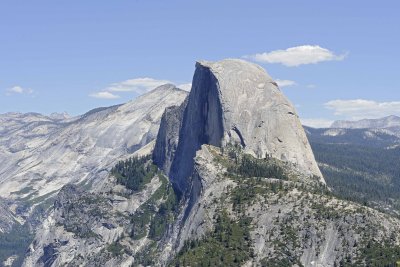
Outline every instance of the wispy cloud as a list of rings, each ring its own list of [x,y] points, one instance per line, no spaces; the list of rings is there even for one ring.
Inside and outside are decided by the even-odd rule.
[[[334,111],[334,115],[341,116],[347,119],[355,120],[367,118],[378,118],[391,115],[400,115],[400,101],[384,102],[379,102],[370,100],[360,99],[355,99],[353,100],[333,100],[326,103],[323,105],[327,108]]]
[[[333,122],[333,120],[323,119],[322,118],[312,119],[302,118],[301,121],[303,125],[315,128],[325,128],[330,127]]]
[[[89,96],[96,98],[103,99],[115,99],[120,98],[120,96],[106,91],[100,91],[102,92],[98,92],[90,94]]]
[[[141,78],[131,79],[116,83],[112,84],[103,91],[118,92],[136,92],[134,93],[141,94],[147,92],[157,87],[171,82],[167,80],[159,80],[151,78],[145,77],[147,78]]]
[[[88,95],[91,97],[105,99],[113,99],[120,98],[122,93],[130,93],[128,92],[134,93],[138,95],[146,93],[162,85],[169,84],[174,84],[168,80],[152,79],[154,78],[144,77],[146,78],[139,78],[129,79],[121,82],[113,83],[107,87],[97,92]],[[191,87],[191,83],[186,83],[176,86],[184,90],[190,91]]]
[[[278,85],[280,87],[285,87],[292,86],[296,85],[296,82],[291,80],[284,80],[276,79],[275,81]]]
[[[35,91],[29,88],[24,88],[20,86],[14,86],[12,87],[7,89],[6,91],[6,95],[18,94],[23,95],[21,94],[30,95],[34,93],[34,92]]]
[[[252,59],[258,62],[267,63],[279,63],[289,67],[293,67],[302,65],[307,64],[315,64],[320,62],[329,61],[338,61],[342,60],[347,56],[344,54],[338,55],[331,51],[325,48],[323,48],[317,45],[304,45],[300,46],[293,47],[283,50],[276,50],[268,52],[260,53],[244,57]]]

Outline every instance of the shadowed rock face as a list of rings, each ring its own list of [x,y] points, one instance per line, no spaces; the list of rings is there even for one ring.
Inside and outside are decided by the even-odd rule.
[[[184,111],[182,124],[179,135],[179,141],[175,157],[172,162],[170,174],[171,179],[177,188],[183,193],[188,186],[188,177],[192,174],[193,168],[193,161],[197,150],[199,150],[202,144],[211,144],[215,146],[221,146],[223,137],[223,126],[222,107],[220,101],[219,93],[217,85],[218,82],[208,68],[202,68],[198,63],[193,80],[191,92],[189,96],[187,105]]]
[[[181,109],[182,115],[172,114],[167,115],[182,119],[180,131],[173,131],[167,129],[162,124],[161,129],[168,138],[176,142],[176,152],[172,159],[165,158],[175,153],[162,153],[165,160],[172,162],[170,170],[164,168],[177,188],[182,192],[186,191],[193,169],[193,159],[197,150],[199,150],[202,144],[210,144],[215,146],[222,147],[229,143],[238,143],[244,148],[245,152],[262,159],[268,155],[297,165],[299,169],[307,174],[319,176],[321,182],[325,183],[315,160],[306,136],[296,112],[291,103],[287,100],[271,77],[260,66],[241,60],[229,59],[213,63],[204,61],[197,62],[191,90],[186,107]],[[155,159],[161,151],[165,151],[169,148],[164,145],[164,150],[160,148],[155,152]],[[173,136],[179,133],[179,138]],[[165,119],[173,121],[171,117]]]
[[[188,98],[186,98],[184,102],[179,106],[173,106],[166,108],[161,119],[159,132],[157,136],[153,154],[153,162],[163,170],[167,175],[170,171],[173,158],[177,148],[179,140],[179,132],[181,127],[182,119],[187,103]]]

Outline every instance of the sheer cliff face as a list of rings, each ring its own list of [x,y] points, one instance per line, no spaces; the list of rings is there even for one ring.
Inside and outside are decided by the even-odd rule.
[[[186,107],[188,98],[186,98],[184,102],[179,106],[175,106],[167,107],[161,119],[159,131],[157,137],[153,155],[153,162],[161,169],[166,173],[170,172],[172,161],[178,145],[179,139],[179,133],[181,126],[183,114]]]
[[[187,187],[189,179],[187,178],[192,174],[193,168],[193,160],[197,150],[199,150],[202,144],[211,144],[217,146],[221,146],[223,137],[223,131],[222,108],[217,84],[218,82],[208,68],[204,68],[197,64],[196,72],[193,79],[192,88],[188,98],[188,102],[183,112],[182,122],[179,137],[179,142],[177,148],[176,154],[172,162],[170,174],[172,180],[176,187],[183,193]]]
[[[277,85],[267,73],[260,66],[241,60],[233,60],[229,59],[214,63],[202,61],[197,63],[191,90],[185,110],[183,109],[181,128],[179,132],[179,141],[169,174],[172,181],[180,191],[184,192],[188,184],[188,178],[193,170],[193,157],[202,144],[209,144],[220,147],[224,146],[229,143],[239,143],[247,153],[259,158],[270,156],[295,164],[299,169],[307,174],[319,176],[323,184],[324,180],[317,165],[305,134],[295,110],[279,89]],[[166,135],[177,134],[166,131]]]

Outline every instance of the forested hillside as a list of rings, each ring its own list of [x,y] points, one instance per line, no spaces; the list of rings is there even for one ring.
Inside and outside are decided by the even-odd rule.
[[[373,137],[365,138],[371,130],[361,129],[342,129],[346,132],[333,132],[340,129],[314,129],[306,128],[311,145],[316,159],[328,185],[333,191],[337,195],[343,198],[365,204],[398,214],[400,210],[400,148],[397,146],[399,139],[394,136],[381,133]]]

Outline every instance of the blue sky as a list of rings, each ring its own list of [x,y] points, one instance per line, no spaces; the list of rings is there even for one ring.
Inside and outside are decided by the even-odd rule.
[[[400,115],[400,79],[398,63],[400,59],[400,3],[396,1],[204,1],[171,0],[107,1],[103,0],[71,1],[25,1],[5,0],[0,2],[0,113],[13,111],[49,113],[65,111],[73,115],[81,114],[93,108],[126,102],[154,86],[167,80],[181,86],[191,82],[196,60],[218,60],[226,58],[245,58],[261,64],[274,79],[291,81],[292,85],[281,87],[283,91],[296,106],[299,114],[305,123],[317,126],[323,126],[336,119],[353,119],[378,117],[391,114]]]

